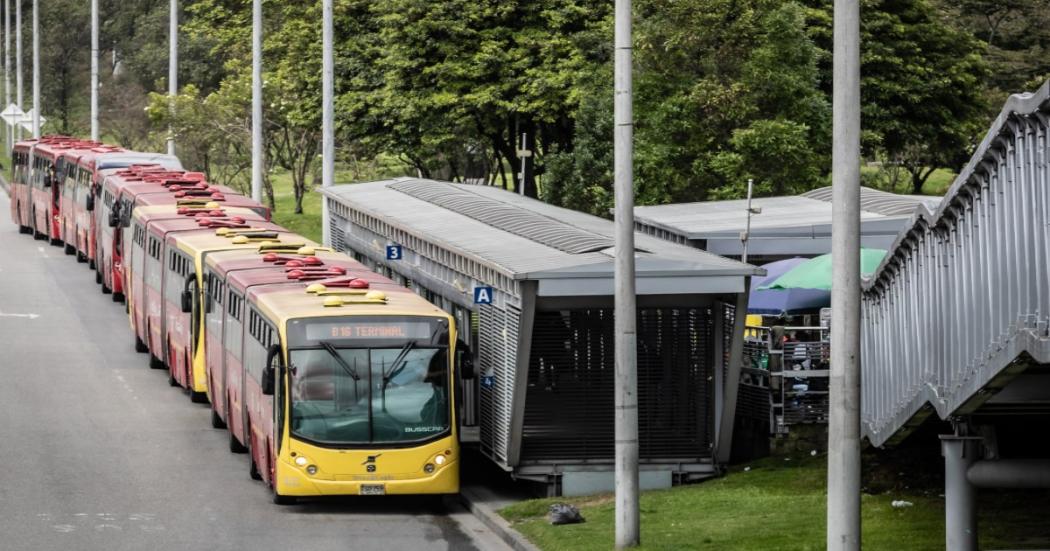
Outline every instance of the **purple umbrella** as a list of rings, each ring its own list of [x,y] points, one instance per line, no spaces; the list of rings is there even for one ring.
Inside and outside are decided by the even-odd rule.
[[[830,305],[830,292],[825,290],[809,289],[769,289],[757,290],[761,286],[770,284],[787,272],[810,259],[798,257],[777,261],[761,266],[767,271],[767,275],[761,279],[753,281],[749,298],[748,313],[780,316],[813,312]]]

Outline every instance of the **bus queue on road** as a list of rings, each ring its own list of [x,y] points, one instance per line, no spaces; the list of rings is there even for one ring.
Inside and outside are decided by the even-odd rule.
[[[193,402],[210,402],[213,427],[229,429],[230,451],[248,453],[249,474],[271,487],[274,503],[289,504],[301,497],[328,495],[445,494],[459,491],[459,443],[456,398],[461,379],[474,376],[468,353],[457,354],[457,333],[453,317],[403,286],[373,272],[350,257],[325,248],[270,222],[270,210],[230,188],[209,184],[203,174],[185,171],[174,156],[136,152],[61,135],[20,142],[14,146],[11,215],[20,230],[58,245],[94,270],[103,292],[126,305],[135,350],[149,354],[151,367],[167,369],[169,383],[185,390]]]

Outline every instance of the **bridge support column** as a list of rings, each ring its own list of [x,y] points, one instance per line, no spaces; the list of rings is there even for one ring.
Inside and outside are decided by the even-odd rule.
[[[973,437],[950,435],[941,435],[942,453],[945,460],[945,520],[946,550],[951,551],[977,551],[977,525],[976,490],[967,477],[968,470],[975,461],[979,452],[980,437]]]

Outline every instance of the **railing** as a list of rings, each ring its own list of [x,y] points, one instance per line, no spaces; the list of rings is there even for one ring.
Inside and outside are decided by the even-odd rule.
[[[865,435],[874,445],[882,444],[906,427],[928,402],[942,419],[948,418],[978,395],[1024,352],[1043,364],[1050,360],[1047,332],[1050,292],[1048,210],[1050,203],[1050,138],[1050,83],[1046,83],[1034,94],[1013,95],[934,213],[919,206],[909,228],[903,231],[864,289],[862,335],[862,422]]]

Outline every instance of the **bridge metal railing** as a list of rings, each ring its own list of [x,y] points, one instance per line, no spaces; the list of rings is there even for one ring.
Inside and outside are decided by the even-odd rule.
[[[901,233],[871,280],[865,283],[862,301],[862,421],[864,433],[875,446],[884,443],[930,405],[941,418],[949,418],[971,401],[1025,351],[1043,363],[1050,360],[1047,333],[1050,293],[1048,210],[1050,203],[1050,89],[1046,83],[1034,94],[1013,95],[935,212],[918,207],[909,227]]]

